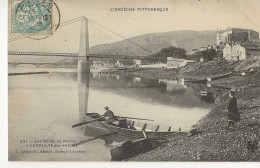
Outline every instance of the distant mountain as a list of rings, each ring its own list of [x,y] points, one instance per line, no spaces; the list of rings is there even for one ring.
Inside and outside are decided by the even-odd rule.
[[[148,55],[152,54],[144,49],[146,49],[154,53],[159,51],[163,48],[172,46],[184,48],[187,51],[209,45],[213,45],[216,44],[216,31],[212,30],[203,31],[182,30],[176,31],[161,33],[154,33],[146,34],[134,37],[127,40],[124,40],[113,43],[97,45],[90,48],[90,54],[100,54],[104,55],[109,54],[116,55],[116,54],[120,55],[121,54],[125,55],[142,56]],[[70,65],[74,65],[77,64],[77,59],[73,58],[68,58],[58,61],[58,62],[62,63],[66,63]],[[139,47],[131,43],[132,42],[142,47]]]
[[[138,55],[150,55],[151,53],[141,48],[141,47],[146,49],[155,53],[159,51],[163,48],[171,46],[179,47],[183,48],[188,51],[195,48],[199,48],[204,46],[216,44],[216,31],[211,30],[205,31],[179,30],[181,31],[176,31],[161,33],[153,33],[137,36],[129,39],[131,42],[127,40],[119,41],[114,43],[108,44],[103,44],[95,46],[90,48],[90,53],[101,54],[111,54],[115,55],[117,54]],[[140,47],[139,47],[131,43],[132,42],[137,43]]]

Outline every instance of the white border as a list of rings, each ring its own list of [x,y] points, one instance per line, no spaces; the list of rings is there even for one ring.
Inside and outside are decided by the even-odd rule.
[[[0,18],[1,22],[0,31],[0,42],[1,40],[0,47],[0,116],[0,165],[4,164],[4,166],[0,166],[1,167],[7,167],[8,151],[8,145],[7,147],[8,141],[8,133],[7,124],[8,120],[7,111],[7,90],[8,92],[7,85],[7,56],[7,33],[8,35],[7,26],[7,14],[8,5],[7,0],[0,0]]]
[[[1,95],[0,102],[0,115],[1,113],[0,120],[0,167],[3,168],[9,167],[36,168],[50,167],[61,168],[85,168],[92,167],[109,168],[107,167],[120,168],[122,167],[127,168],[138,167],[153,168],[158,167],[162,168],[167,167],[198,168],[206,168],[231,167],[242,168],[246,166],[255,167],[260,167],[260,163],[248,163],[242,162],[244,163],[238,162],[234,163],[230,162],[221,163],[211,162],[195,162],[197,163],[191,162],[151,162],[125,163],[119,162],[121,163],[101,162],[8,162],[8,112],[7,114],[8,106],[8,93],[7,95],[8,88],[7,73],[8,75],[7,64],[7,43],[8,25],[7,27],[8,22],[7,18],[8,14],[8,0],[0,0],[0,19],[1,17],[0,38],[1,41],[0,46],[0,97]]]

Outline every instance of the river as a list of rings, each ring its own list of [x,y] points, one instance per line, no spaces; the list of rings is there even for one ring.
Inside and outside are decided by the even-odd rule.
[[[51,146],[53,140],[64,144],[88,139],[93,137],[84,134],[84,127],[72,128],[71,126],[82,121],[84,111],[91,112],[104,113],[104,106],[108,106],[117,115],[130,117],[145,118],[154,120],[152,124],[160,125],[160,130],[167,130],[170,125],[172,130],[187,129],[193,125],[203,116],[208,113],[214,102],[215,98],[215,93],[203,93],[204,87],[197,85],[187,85],[179,81],[162,79],[158,80],[150,80],[137,77],[112,75],[106,74],[89,74],[89,80],[84,73],[78,74],[72,69],[61,69],[57,70],[53,69],[51,73],[43,74],[8,76],[9,84],[8,93],[9,105],[9,160],[58,160],[81,161],[107,161],[111,160],[109,149],[104,140],[99,139],[85,143],[76,147],[66,146],[55,147]],[[21,71],[25,72],[32,71],[32,68],[21,67],[13,68],[9,67],[9,72]],[[44,71],[44,68],[37,68],[38,71]],[[47,144],[41,140],[50,140]]]

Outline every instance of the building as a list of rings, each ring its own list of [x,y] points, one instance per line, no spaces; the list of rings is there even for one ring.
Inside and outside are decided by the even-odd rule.
[[[208,44],[207,49],[212,49],[217,50],[217,45],[209,45]]]
[[[234,44],[226,44],[224,48],[223,49],[223,58],[226,60],[260,60],[260,47],[256,45],[252,45]]]
[[[93,61],[93,67],[103,67],[104,65],[104,63],[100,61]]]
[[[195,62],[194,60],[189,60],[177,58],[169,57],[167,57],[167,66],[166,64],[167,69],[176,68],[184,66],[188,63]]]
[[[188,51],[187,54],[188,55],[192,55],[196,53],[197,51],[198,53],[198,49],[192,49]]]
[[[123,63],[121,63],[118,59],[117,61],[114,65],[114,66],[119,67],[123,67]]]
[[[198,50],[201,51],[205,51],[209,48],[207,47],[202,47]]]
[[[225,30],[218,30],[216,36],[216,44],[219,45],[220,45],[233,42],[247,42],[245,41],[259,42],[259,33],[255,31],[250,29],[234,28],[229,28]]]
[[[138,59],[134,59],[134,63],[139,66],[140,66],[142,61]]]

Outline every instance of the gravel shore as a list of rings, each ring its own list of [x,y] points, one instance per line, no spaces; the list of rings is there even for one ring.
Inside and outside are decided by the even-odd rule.
[[[152,151],[142,154],[141,154],[129,160],[132,161],[260,161],[260,150],[256,146],[250,150],[250,146],[248,144],[251,142],[257,142],[259,147],[260,139],[260,102],[259,98],[260,88],[248,88],[238,94],[238,105],[241,116],[241,121],[236,124],[234,129],[226,130],[227,122],[227,114],[226,110],[228,97],[225,93],[218,101],[209,114],[208,114],[196,124],[199,134],[190,137],[186,136],[177,140],[173,140],[165,144],[163,144],[158,148]],[[223,103],[221,99],[224,99]]]
[[[229,100],[227,91],[223,91],[221,95],[216,100],[214,106],[210,112],[196,124],[197,134],[192,136],[184,136],[180,138],[172,140],[166,143],[162,144],[157,148],[146,153],[141,154],[130,159],[129,161],[260,161],[260,134],[260,101],[259,97],[260,93],[260,89],[259,85],[260,79],[260,70],[259,65],[254,63],[257,66],[250,66],[253,64],[246,64],[242,62],[233,62],[232,67],[228,67],[227,64],[221,63],[225,66],[219,66],[208,68],[208,72],[203,73],[199,72],[210,67],[210,63],[199,69],[188,67],[181,68],[182,75],[185,76],[185,72],[191,76],[198,74],[201,76],[209,75],[213,74],[214,76],[216,70],[225,72],[229,71],[238,72],[233,75],[234,76],[210,82],[213,85],[229,88],[235,88],[236,90],[238,105],[241,117],[241,121],[237,122],[234,129],[227,130],[227,113],[225,110]],[[250,69],[254,68],[254,73],[247,75],[241,76],[240,72],[244,71],[248,72],[250,67]],[[186,72],[188,68],[190,72]],[[211,69],[214,68],[215,71]]]

